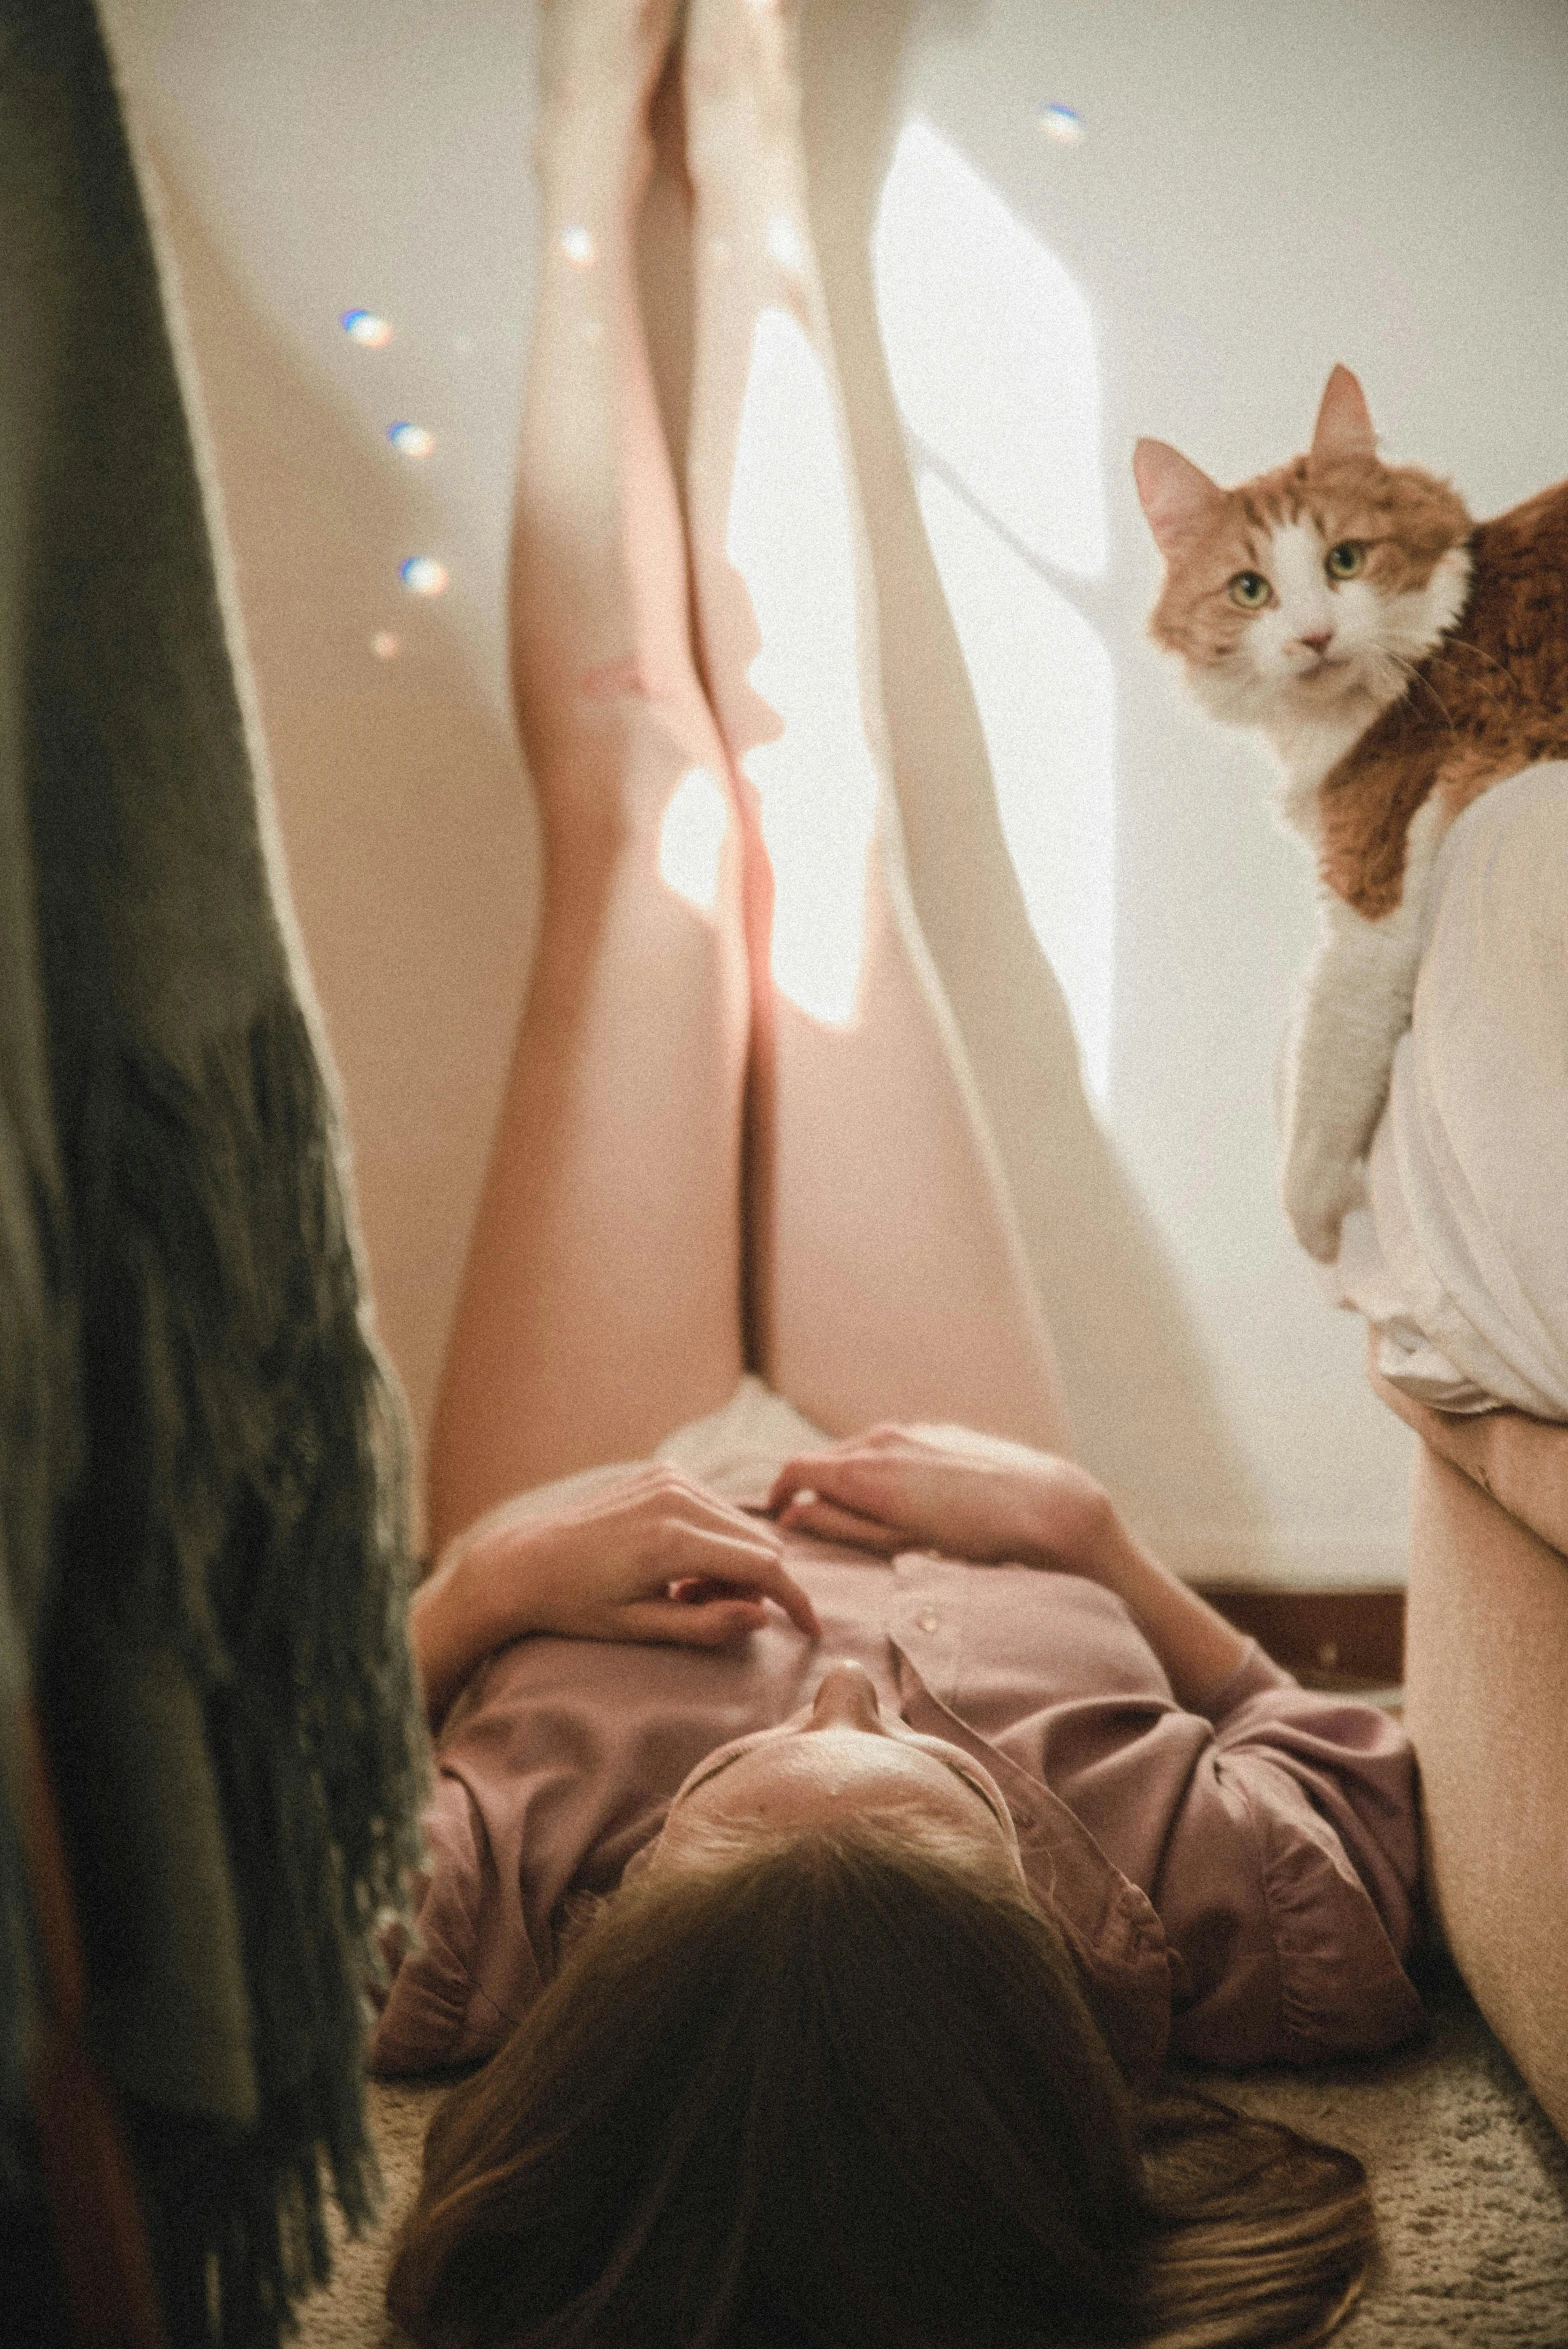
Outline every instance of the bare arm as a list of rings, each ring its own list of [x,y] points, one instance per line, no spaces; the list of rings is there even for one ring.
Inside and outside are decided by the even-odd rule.
[[[1206,1714],[1210,1700],[1238,1670],[1251,1642],[1153,1556],[1127,1528],[1107,1496],[1107,1521],[1102,1545],[1093,1560],[1077,1568],[1121,1598],[1163,1665],[1179,1703],[1188,1710]]]
[[[409,1610],[410,1640],[432,1728],[439,1725],[464,1680],[484,1656],[530,1629],[524,1608],[500,1606],[494,1578],[487,1578],[468,1553],[460,1553],[426,1579],[414,1593]]]
[[[823,1452],[801,1455],[780,1472],[770,1498],[780,1524],[890,1555],[901,1549],[927,1547],[980,1563],[1005,1561],[1084,1576],[1120,1597],[1163,1664],[1179,1703],[1199,1712],[1241,1665],[1249,1641],[1159,1562],[1128,1528],[1105,1489],[1081,1467],[1057,1456],[979,1437],[966,1444],[962,1431],[882,1427]]]

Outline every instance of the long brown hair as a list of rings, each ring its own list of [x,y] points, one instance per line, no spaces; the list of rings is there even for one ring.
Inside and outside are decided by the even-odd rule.
[[[713,1870],[653,1870],[609,1905],[491,2065],[448,2097],[429,2127],[422,2192],[397,2242],[387,2295],[392,2314],[424,2349],[1039,2349],[1136,2342],[1180,2349],[1272,2344],[1297,2349],[1325,2340],[1355,2299],[1374,2239],[1364,2172],[1352,2156],[1192,2094],[1135,2100],[1093,2022],[1060,1935],[1022,1891],[862,1821],[756,1843]]]

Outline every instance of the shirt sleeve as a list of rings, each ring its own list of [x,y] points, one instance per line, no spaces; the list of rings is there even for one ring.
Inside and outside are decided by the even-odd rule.
[[[504,2006],[479,1983],[487,1918],[496,1914],[494,1867],[479,1811],[462,1780],[442,1772],[422,1820],[430,1861],[413,1939],[404,1947],[385,1949],[391,1978],[368,2044],[368,2069],[377,2074],[420,2073],[466,2065],[494,2053],[539,1987],[539,1972],[531,1946],[512,1935]]]
[[[1253,1644],[1253,1650],[1208,1706],[1211,1734],[1198,1756],[1164,1854],[1154,1901],[1189,1978],[1173,2021],[1172,2050],[1216,2064],[1301,2063],[1393,2045],[1422,2027],[1423,2008],[1402,1967],[1419,1927],[1420,1850],[1414,1754],[1400,1724],[1378,1706],[1301,1688]]]

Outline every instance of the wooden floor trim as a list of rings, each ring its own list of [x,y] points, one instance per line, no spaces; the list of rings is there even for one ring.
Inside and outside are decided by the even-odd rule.
[[[1308,1686],[1335,1688],[1393,1688],[1403,1681],[1405,1594],[1403,1587],[1323,1590],[1269,1589],[1200,1583],[1193,1586],[1235,1626],[1258,1640],[1265,1650]]]

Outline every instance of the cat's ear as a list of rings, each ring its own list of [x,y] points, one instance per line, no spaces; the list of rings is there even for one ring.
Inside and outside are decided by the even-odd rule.
[[[1133,470],[1140,501],[1160,551],[1170,562],[1198,535],[1226,500],[1224,491],[1176,449],[1161,441],[1144,438],[1135,443]]]
[[[1376,434],[1358,378],[1346,367],[1339,363],[1332,370],[1320,405],[1310,455],[1319,464],[1376,456]]]

